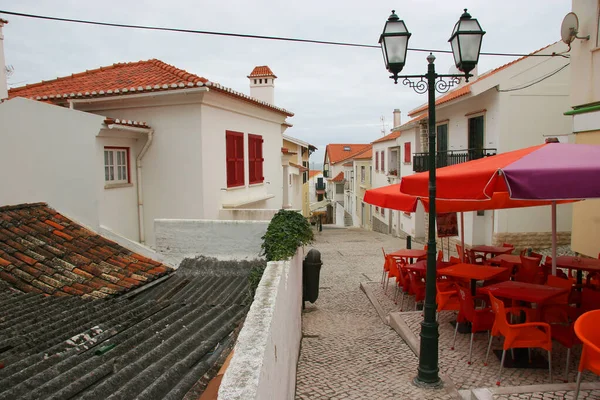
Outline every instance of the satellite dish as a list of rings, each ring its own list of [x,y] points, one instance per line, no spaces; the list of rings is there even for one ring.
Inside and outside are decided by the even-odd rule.
[[[578,18],[576,14],[570,11],[563,19],[561,26],[561,38],[563,42],[569,45],[573,42],[575,38],[589,40],[590,36],[582,37],[578,37],[577,35],[579,32],[579,23]]]

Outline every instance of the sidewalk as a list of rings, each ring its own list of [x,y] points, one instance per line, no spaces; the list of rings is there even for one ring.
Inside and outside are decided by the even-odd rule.
[[[319,297],[315,304],[307,303],[303,318],[303,338],[297,374],[296,399],[450,399],[455,398],[444,389],[426,390],[418,388],[412,384],[412,379],[416,376],[418,360],[411,350],[395,331],[382,322],[366,295],[359,288],[360,283],[370,281],[377,285],[381,276],[383,260],[381,247],[388,251],[404,248],[405,241],[391,236],[359,229],[329,229],[325,225],[322,232],[316,232],[313,247],[321,252],[323,264],[321,271]]]

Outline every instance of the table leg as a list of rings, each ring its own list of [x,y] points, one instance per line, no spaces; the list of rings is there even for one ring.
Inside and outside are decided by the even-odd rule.
[[[583,275],[583,271],[581,270],[577,270],[577,284],[580,285],[582,284]]]
[[[478,282],[474,279],[472,279],[471,282],[471,291],[472,296],[475,296],[476,294],[476,282]]]

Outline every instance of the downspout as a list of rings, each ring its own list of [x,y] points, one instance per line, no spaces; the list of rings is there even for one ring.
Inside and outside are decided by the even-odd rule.
[[[138,212],[138,223],[139,235],[140,243],[145,244],[144,216],[143,205],[142,170],[142,159],[145,154],[152,143],[154,130],[150,129],[148,133],[148,137],[146,142],[143,147],[136,159],[137,173],[137,190]]]

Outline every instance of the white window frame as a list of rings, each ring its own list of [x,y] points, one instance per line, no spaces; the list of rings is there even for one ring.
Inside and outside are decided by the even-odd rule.
[[[129,152],[129,148],[125,147],[104,147],[104,180],[106,185],[130,184]]]

